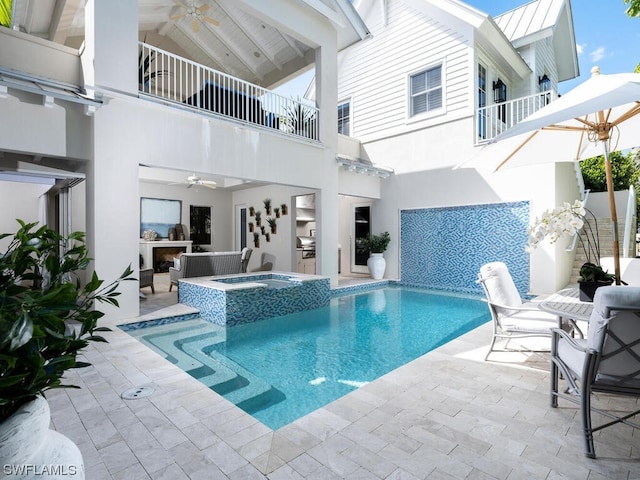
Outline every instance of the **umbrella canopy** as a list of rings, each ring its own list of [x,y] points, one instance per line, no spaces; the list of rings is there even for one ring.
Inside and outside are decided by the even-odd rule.
[[[523,166],[549,162],[574,161],[604,154],[614,241],[614,265],[616,281],[620,281],[618,229],[609,151],[627,149],[640,145],[640,74],[630,73],[626,74],[600,75],[597,67],[592,70],[591,78],[496,137],[475,155],[458,167],[489,168],[496,170],[505,167]]]

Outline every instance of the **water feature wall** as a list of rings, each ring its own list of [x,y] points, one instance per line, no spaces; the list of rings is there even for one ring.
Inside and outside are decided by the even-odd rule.
[[[528,240],[527,229],[529,222],[529,202],[515,202],[451,207],[402,210],[400,214],[400,256],[401,282],[410,285],[463,293],[482,294],[481,287],[475,283],[480,267],[486,262],[501,261],[506,263],[521,295],[525,296],[529,289],[529,255],[524,251]]]
[[[221,326],[231,326],[289,314],[300,311],[318,308],[328,305],[330,300],[330,280],[326,277],[307,275],[254,274],[250,275],[232,276],[228,278],[181,280],[179,290],[179,302],[199,309],[202,318]]]

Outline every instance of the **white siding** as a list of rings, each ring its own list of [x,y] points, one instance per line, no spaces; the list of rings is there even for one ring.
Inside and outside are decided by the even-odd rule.
[[[338,98],[352,97],[353,124],[352,135],[364,141],[374,140],[446,121],[445,115],[471,114],[470,82],[472,78],[473,67],[469,64],[471,37],[471,28],[464,24],[449,26],[441,23],[408,7],[400,0],[389,0],[387,24],[383,24],[381,8],[373,8],[364,19],[373,34],[373,38],[349,49],[340,56]],[[427,115],[425,122],[408,118],[408,75],[439,64],[443,65],[443,110],[435,115]],[[458,30],[460,25],[466,29],[467,35]]]

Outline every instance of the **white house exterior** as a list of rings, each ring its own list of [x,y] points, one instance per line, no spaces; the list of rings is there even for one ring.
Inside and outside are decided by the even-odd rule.
[[[212,242],[204,247],[214,250],[237,250],[245,238],[252,247],[243,212],[251,206],[260,209],[265,198],[294,207],[298,196],[315,194],[315,218],[297,222],[294,215],[280,218],[277,234],[254,250],[249,269],[257,267],[262,253],[275,254],[277,270],[296,270],[296,236],[317,235],[315,271],[337,283],[338,273],[350,273],[354,259],[353,211],[358,205],[372,206],[371,231],[390,231],[393,240],[387,253],[387,278],[402,278],[410,268],[452,276],[451,261],[468,268],[445,287],[473,291],[476,263],[487,257],[477,239],[520,252],[525,220],[562,201],[578,198],[578,187],[572,165],[560,164],[492,172],[451,168],[472,155],[478,143],[507,125],[507,116],[493,107],[492,82],[500,79],[507,87],[507,100],[540,93],[539,77],[548,76],[553,90],[559,82],[578,75],[570,0],[540,0],[495,19],[456,0],[295,0],[208,0],[206,15],[220,24],[213,26],[196,12],[189,18],[172,0],[102,0],[47,2],[48,8],[29,9],[26,0],[16,0],[15,27],[0,29],[0,166],[4,176],[0,184],[0,196],[18,207],[0,213],[0,231],[15,231],[17,217],[28,221],[45,220],[63,230],[85,230],[97,272],[104,279],[116,278],[128,263],[138,269],[141,197],[181,200],[182,223],[186,225],[191,205],[212,207]],[[272,97],[270,90],[309,68],[316,70],[313,136],[297,135],[266,121],[268,113],[257,122],[238,114],[225,116],[195,108],[189,103],[206,85],[179,82],[189,63],[242,82],[263,102]],[[552,291],[566,284],[571,259],[558,245],[537,252],[526,265],[527,287],[536,292]],[[430,235],[456,231],[455,245],[430,242],[440,258],[406,246],[425,243],[402,234],[404,216],[432,209],[442,222],[427,227]],[[410,113],[411,76],[434,70],[439,74],[441,106],[418,114]],[[137,284],[124,284],[120,309],[111,313],[121,318],[136,316],[139,304]],[[139,82],[140,47],[158,56],[154,81]],[[517,239],[504,231],[495,242],[493,226],[473,219],[486,217],[497,223],[513,204],[516,214],[502,224],[519,231]],[[479,135],[479,66],[485,69],[486,127]],[[177,180],[192,175],[217,181],[218,189],[188,188]],[[523,22],[517,20],[542,18],[545,22]],[[336,135],[337,123],[346,134]],[[349,110],[335,108],[348,102]],[[490,253],[499,258],[500,247]]]
[[[524,104],[519,104],[518,99],[542,101],[533,109],[553,100],[558,83],[579,75],[570,0],[539,0],[495,18],[456,0],[387,0],[378,2],[362,1],[353,3],[372,33],[372,38],[341,52],[338,62],[338,100],[343,115],[348,112],[348,122],[343,120],[349,135],[361,142],[358,156],[377,164],[393,168],[395,174],[382,181],[381,199],[373,205],[373,231],[390,231],[393,238],[387,258],[387,277],[413,281],[403,270],[415,268],[441,278],[455,265],[466,264],[466,268],[453,275],[467,279],[451,278],[450,288],[474,276],[483,261],[503,260],[504,247],[517,257],[531,293],[551,292],[568,284],[573,255],[564,251],[565,245],[548,246],[529,257],[524,251],[526,236],[523,225],[517,228],[518,236],[473,220],[475,207],[515,203],[532,219],[542,211],[581,196],[573,164],[550,164],[527,168],[504,169],[497,173],[453,167],[471,157],[483,140],[496,135]],[[470,209],[461,215],[466,224],[433,225],[427,229],[456,231],[449,245],[441,235],[432,240],[425,235],[409,240],[402,224],[403,212],[444,208]],[[506,105],[501,112],[494,101],[494,86],[506,85]],[[427,241],[444,242],[433,251],[414,250],[414,246]],[[439,255],[452,258],[453,266],[445,258],[435,261],[428,259]],[[547,94],[540,80],[545,77],[550,80]],[[418,90],[412,105],[412,80]],[[417,283],[436,284],[432,278]],[[479,113],[479,107],[488,107],[485,114]]]

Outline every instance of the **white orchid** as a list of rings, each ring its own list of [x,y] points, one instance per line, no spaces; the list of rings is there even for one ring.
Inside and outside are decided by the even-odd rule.
[[[573,204],[566,202],[561,206],[554,209],[545,211],[540,218],[536,218],[534,224],[528,228],[529,241],[526,249],[529,253],[537,247],[539,243],[548,238],[550,243],[554,243],[560,239],[576,235],[584,225],[586,212],[582,201],[576,200]]]

